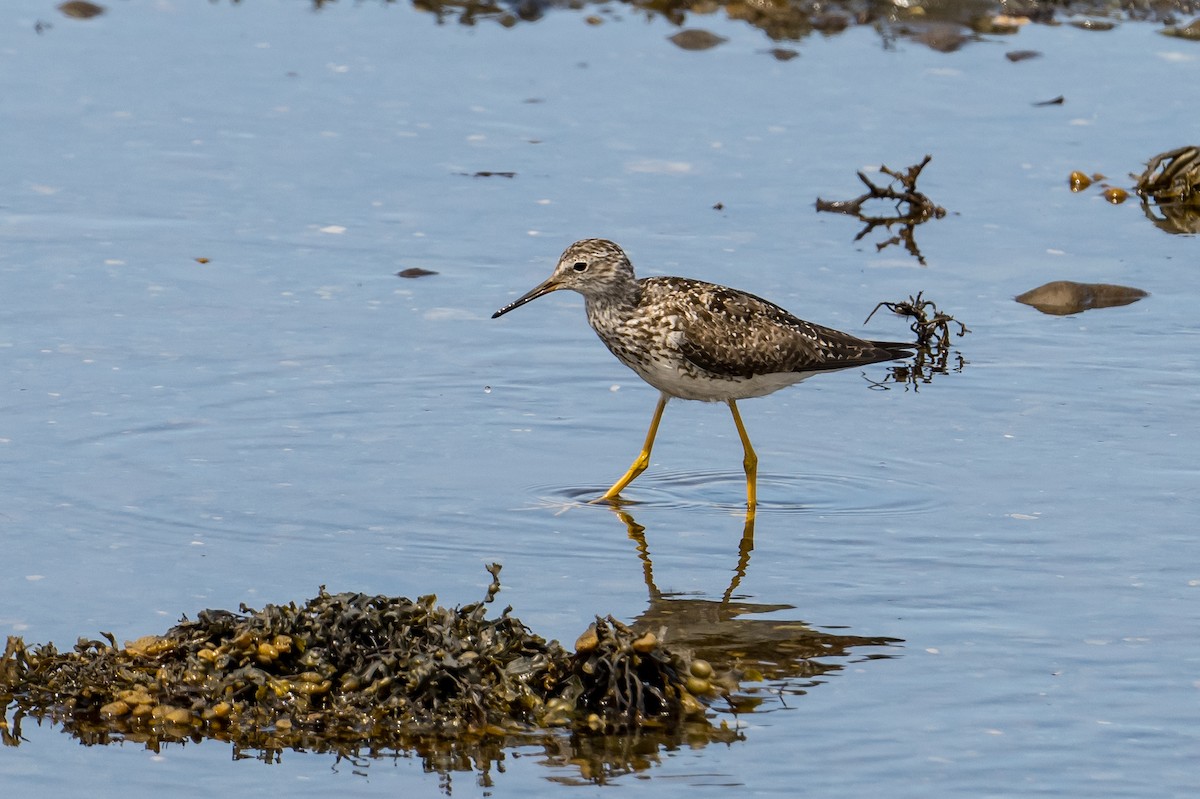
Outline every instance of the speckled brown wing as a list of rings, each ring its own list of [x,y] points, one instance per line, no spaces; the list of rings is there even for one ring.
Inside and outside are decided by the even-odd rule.
[[[698,367],[717,375],[748,378],[758,375],[833,370],[894,359],[905,354],[901,345],[880,346],[839,331],[801,320],[775,304],[754,295],[714,284],[686,280],[690,291],[686,294],[692,301],[680,309],[682,332],[678,345],[683,356]]]

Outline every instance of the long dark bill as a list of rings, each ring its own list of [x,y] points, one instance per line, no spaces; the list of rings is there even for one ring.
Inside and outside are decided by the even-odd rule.
[[[552,279],[549,279],[516,300],[495,312],[492,316],[493,320],[535,299],[560,288],[560,285]]]

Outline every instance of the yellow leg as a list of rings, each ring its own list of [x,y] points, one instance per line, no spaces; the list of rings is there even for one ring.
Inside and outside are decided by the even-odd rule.
[[[752,521],[756,506],[756,483],[758,459],[747,434],[734,399],[729,399],[728,403],[744,449],[744,458],[743,463],[747,481],[747,497],[748,521]]]
[[[735,574],[730,584],[722,598],[722,604],[728,604],[731,600],[736,589],[745,575],[749,565],[750,557],[754,547],[755,514],[753,508],[749,508],[746,514],[742,538],[739,544],[739,559],[735,570]]]
[[[648,467],[652,448],[660,421],[669,397],[661,393],[641,452],[627,471],[604,495],[596,500],[597,502],[618,500],[621,491]]]

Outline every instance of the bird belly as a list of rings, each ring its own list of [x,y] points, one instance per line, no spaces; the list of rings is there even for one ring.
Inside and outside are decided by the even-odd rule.
[[[649,358],[635,361],[622,360],[646,382],[668,395],[676,398],[703,401],[726,401],[764,396],[804,380],[813,373],[777,373],[757,375],[747,377],[712,374],[681,359],[665,359]]]

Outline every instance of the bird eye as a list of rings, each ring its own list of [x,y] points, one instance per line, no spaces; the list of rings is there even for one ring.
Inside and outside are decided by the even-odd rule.
[[[585,272],[589,265],[585,262],[577,262],[573,264],[573,270],[579,273]]]

